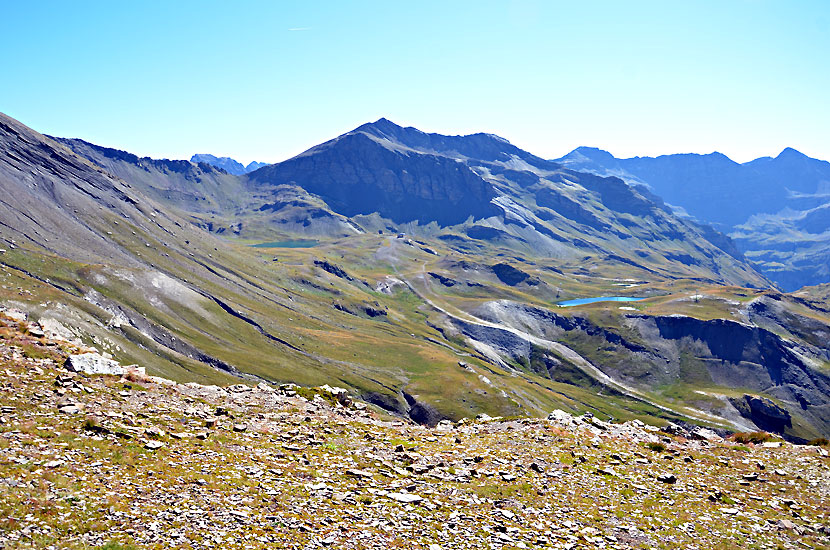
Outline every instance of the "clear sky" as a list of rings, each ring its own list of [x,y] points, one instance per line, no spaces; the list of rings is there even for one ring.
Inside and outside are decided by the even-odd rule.
[[[197,152],[231,156],[240,160],[280,161],[363,123],[383,117],[427,131],[453,134],[492,132],[541,157],[556,158],[581,145],[601,147],[620,157],[718,150],[739,161],[776,154],[789,145],[813,157],[830,159],[830,2],[789,0],[643,1],[632,0],[398,1],[141,1],[6,1],[2,2],[3,50],[0,74],[0,110],[43,133],[82,139],[152,157],[187,158]]]

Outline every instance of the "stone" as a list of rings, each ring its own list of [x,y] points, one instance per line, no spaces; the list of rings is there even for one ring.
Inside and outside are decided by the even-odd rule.
[[[387,498],[403,503],[418,503],[424,501],[423,497],[419,496],[415,494],[407,493],[399,493],[394,492],[386,494]]]
[[[83,405],[67,397],[63,397],[57,402],[56,406],[58,411],[64,414],[77,414],[83,410]]]
[[[777,522],[777,526],[781,529],[786,530],[794,530],[796,526],[795,525],[791,520],[786,519],[782,519]]]
[[[337,402],[342,406],[347,408],[353,405],[353,400],[351,396],[345,391],[341,391],[335,395]]]
[[[669,484],[673,484],[677,482],[677,477],[673,474],[661,474],[657,476],[657,480],[661,482]]]
[[[245,432],[248,428],[246,424],[240,424],[242,423],[238,424],[234,424],[232,428],[234,432],[240,433]]]
[[[686,431],[680,426],[676,424],[672,423],[668,423],[665,427],[661,428],[662,432],[672,435],[685,435]]]
[[[126,371],[118,362],[103,356],[97,353],[91,352],[87,353],[70,355],[65,362],[65,367],[69,370],[75,372],[81,372],[88,374],[123,375]]]
[[[149,450],[157,450],[165,446],[166,445],[162,442],[155,440],[151,440],[146,443],[144,447]]]
[[[693,430],[690,434],[691,438],[697,440],[713,441],[717,441],[722,439],[718,434],[711,430],[706,428],[698,427]]]
[[[364,470],[350,469],[346,471],[346,474],[353,477],[364,478],[372,478],[374,473]]]
[[[569,424],[573,423],[574,417],[568,413],[559,409],[555,409],[548,415],[547,419],[551,421],[557,422],[563,424]]]

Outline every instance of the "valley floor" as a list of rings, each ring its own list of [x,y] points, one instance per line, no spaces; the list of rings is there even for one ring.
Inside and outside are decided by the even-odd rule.
[[[560,413],[548,419],[489,419],[440,424],[432,429],[381,416],[380,412],[335,396],[328,389],[239,385],[227,387],[175,383],[133,372],[123,377],[71,373],[63,367],[67,354],[78,351],[68,344],[33,336],[24,324],[0,317],[0,536],[0,548],[154,549],[179,548],[441,548],[818,548],[830,546],[830,461],[826,447],[773,443],[744,445],[715,437],[694,442],[636,421],[616,425]]]

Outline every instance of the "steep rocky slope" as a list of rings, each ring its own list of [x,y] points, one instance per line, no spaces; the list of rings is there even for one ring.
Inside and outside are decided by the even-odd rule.
[[[788,300],[772,295],[758,297],[734,312],[735,320],[727,318],[701,319],[686,315],[621,313],[617,315],[561,314],[551,310],[505,300],[485,303],[474,311],[476,317],[492,323],[488,328],[458,320],[454,322],[464,334],[493,348],[503,355],[555,380],[576,382],[584,374],[573,369],[581,364],[548,343],[562,342],[598,367],[604,374],[628,388],[692,402],[699,401],[695,406],[736,422],[741,415],[749,428],[775,431],[800,442],[830,433],[830,347],[827,343],[830,327],[826,319],[819,321]],[[765,406],[745,407],[756,402]]]

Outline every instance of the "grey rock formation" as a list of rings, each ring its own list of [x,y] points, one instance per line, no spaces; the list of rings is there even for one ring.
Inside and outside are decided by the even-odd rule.
[[[90,374],[123,375],[126,371],[118,362],[96,353],[71,354],[66,360],[65,365],[68,370],[81,373]]]

